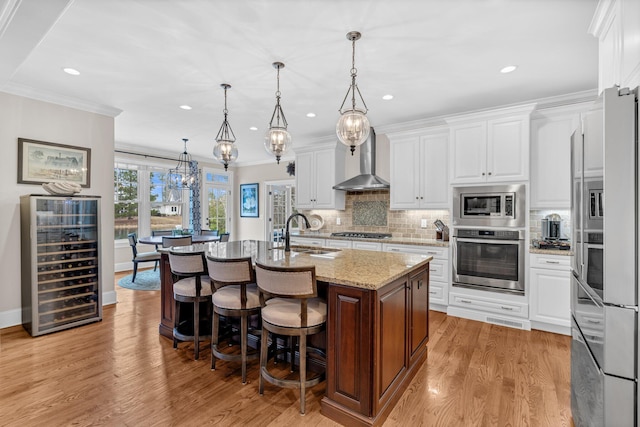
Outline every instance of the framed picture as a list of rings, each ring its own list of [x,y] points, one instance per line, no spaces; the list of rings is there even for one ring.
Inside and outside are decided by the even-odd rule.
[[[19,138],[18,143],[18,183],[38,185],[50,182],[71,182],[79,184],[86,188],[90,187],[90,177],[91,149],[41,141]]]
[[[259,191],[258,193],[259,183],[252,184],[240,184],[240,207],[241,217],[259,217]]]

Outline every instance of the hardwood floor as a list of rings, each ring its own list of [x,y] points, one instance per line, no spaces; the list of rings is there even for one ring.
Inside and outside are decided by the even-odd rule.
[[[240,364],[218,361],[216,371],[209,371],[210,353],[207,343],[201,343],[201,360],[193,361],[193,344],[183,343],[174,351],[171,341],[158,335],[160,312],[160,291],[134,291],[117,287],[119,304],[105,307],[102,322],[35,338],[30,337],[20,326],[0,330],[0,426],[30,426],[105,425],[109,426],[276,425],[333,426],[337,425],[319,413],[324,384],[307,391],[307,415],[299,416],[298,392],[266,385],[264,396],[257,394],[258,363],[250,363],[247,386],[240,383]],[[529,332],[447,316],[438,312],[431,312],[428,358],[386,421],[384,426],[571,426],[570,397],[570,337],[536,331]]]

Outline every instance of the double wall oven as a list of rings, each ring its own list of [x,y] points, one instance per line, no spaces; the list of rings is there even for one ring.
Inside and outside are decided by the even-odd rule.
[[[523,184],[518,185],[505,185],[462,187],[454,187],[453,223],[454,227],[452,242],[453,246],[452,269],[454,286],[524,295],[525,225],[525,188]]]

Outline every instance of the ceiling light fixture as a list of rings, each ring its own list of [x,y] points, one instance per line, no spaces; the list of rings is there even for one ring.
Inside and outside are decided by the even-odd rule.
[[[227,119],[228,112],[227,105],[227,90],[231,88],[231,85],[224,83],[220,85],[224,90],[224,111],[223,109],[224,118],[223,122],[216,137],[217,144],[214,148],[213,153],[214,158],[224,165],[225,172],[228,168],[228,165],[237,159],[238,151],[234,143],[236,139]]]
[[[257,127],[253,126],[252,126],[248,128],[250,129],[249,130],[253,131],[257,131],[258,129]]]
[[[352,156],[354,153],[355,147],[360,145],[368,138],[370,131],[370,123],[366,116],[368,109],[356,83],[357,70],[355,67],[355,41],[361,38],[361,33],[356,31],[352,31],[346,34],[346,38],[352,42],[352,66],[350,71],[351,75],[351,83],[339,111],[342,114],[336,126],[336,133],[339,140],[344,144],[350,147]],[[342,110],[346,101],[351,92],[351,109]],[[356,108],[356,91],[362,103],[364,109]]]
[[[393,95],[389,94],[382,96],[383,101],[384,100],[391,100],[395,97]]]
[[[188,105],[182,105],[178,108],[180,108],[184,110],[192,110],[192,107]]]
[[[187,151],[186,145],[188,140],[187,138],[183,138],[184,146],[184,151],[180,155],[176,167],[169,170],[167,177],[167,184],[170,189],[184,189],[191,188],[195,185],[197,185],[197,163],[193,161],[191,156]]]
[[[317,117],[316,116],[316,114],[312,112],[310,112],[306,114],[306,117],[311,118]]]
[[[63,71],[68,74],[76,76],[81,74],[80,73],[80,72],[74,68],[66,67],[67,68],[63,68]]]
[[[515,65],[509,65],[511,66],[506,66],[499,71],[504,74],[510,73],[516,70],[517,68],[517,66]]]
[[[277,70],[277,81],[276,104],[269,124],[269,128],[266,133],[265,136],[264,146],[267,152],[275,156],[276,158],[277,164],[279,164],[281,157],[291,146],[291,136],[287,129],[288,124],[280,103],[281,94],[279,86],[280,80],[280,69],[284,68],[285,65],[281,62],[275,62],[271,65]]]

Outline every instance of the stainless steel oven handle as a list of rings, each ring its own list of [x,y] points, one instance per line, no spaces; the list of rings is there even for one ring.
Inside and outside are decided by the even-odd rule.
[[[516,245],[520,244],[523,240],[504,240],[482,239],[473,239],[461,238],[457,238],[458,242],[468,243],[495,244],[505,244]]]

